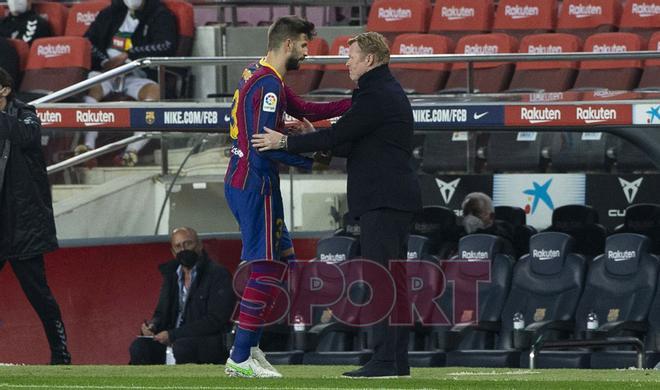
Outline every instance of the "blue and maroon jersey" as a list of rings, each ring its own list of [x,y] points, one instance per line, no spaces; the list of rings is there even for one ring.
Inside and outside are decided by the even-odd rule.
[[[326,103],[316,103],[304,102],[285,86],[282,78],[274,68],[263,59],[244,69],[238,88],[234,94],[231,112],[230,135],[233,140],[230,160],[225,178],[225,184],[234,188],[251,191],[258,191],[264,195],[270,194],[273,186],[279,187],[278,163],[309,169],[312,165],[312,159],[282,151],[259,152],[251,146],[250,140],[253,134],[264,132],[264,126],[284,133],[284,122],[285,112],[299,119],[304,117],[311,121],[330,118],[340,115],[350,107],[350,99]]]

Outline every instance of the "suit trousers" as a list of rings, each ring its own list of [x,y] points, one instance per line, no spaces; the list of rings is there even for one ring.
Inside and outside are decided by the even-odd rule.
[[[67,338],[59,307],[49,287],[46,279],[43,255],[40,254],[29,258],[13,259],[9,260],[12,268],[28,300],[41,320],[51,351],[51,364],[70,364],[71,358],[67,346]],[[6,261],[0,258],[0,270],[2,269]]]
[[[361,257],[378,263],[389,269],[388,264],[389,260],[405,260],[407,256],[407,245],[413,213],[392,209],[382,208],[363,213],[360,217],[360,235]],[[395,362],[399,370],[408,368],[408,347],[409,327],[391,326],[388,318],[372,326],[374,354],[371,361],[382,362]],[[406,275],[393,275],[396,286],[397,301],[403,304],[407,303]]]
[[[172,345],[173,353],[177,364],[219,364],[224,362],[228,356],[222,335],[215,335],[211,336],[187,337],[176,339]],[[165,364],[165,354],[166,346],[152,339],[144,338],[136,338],[131,345],[129,350],[130,354],[130,359],[129,364],[134,365],[142,365]]]

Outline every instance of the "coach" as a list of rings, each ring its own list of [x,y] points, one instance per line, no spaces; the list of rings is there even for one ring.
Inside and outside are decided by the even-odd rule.
[[[411,164],[411,156],[413,136],[413,114],[408,98],[400,85],[390,72],[388,65],[390,53],[386,42],[382,35],[374,32],[365,32],[349,40],[349,58],[346,64],[349,70],[349,77],[359,85],[353,92],[351,108],[330,129],[289,137],[267,129],[267,134],[254,134],[252,144],[260,150],[285,149],[290,152],[297,153],[331,149],[334,155],[347,157],[347,193],[350,213],[359,219],[361,234],[360,241],[362,257],[379,262],[386,267],[389,259],[406,259],[408,234],[414,212],[421,208],[421,198],[419,184]],[[409,332],[406,328],[389,326],[386,320],[374,326],[374,356],[363,368],[343,374],[352,377],[408,376],[409,372],[407,345]],[[404,298],[405,290],[401,284],[400,275],[396,275],[399,299]]]

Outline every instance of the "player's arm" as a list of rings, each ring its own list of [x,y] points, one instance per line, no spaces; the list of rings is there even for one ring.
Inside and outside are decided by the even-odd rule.
[[[253,115],[255,116],[252,123],[256,123],[256,128],[252,129],[249,134],[256,134],[264,132],[264,127],[280,130],[276,128],[279,110],[279,105],[283,103],[278,101],[280,93],[281,83],[275,76],[268,75],[263,77],[255,83],[246,97],[245,102],[251,102],[255,101],[255,93],[258,100],[258,106],[254,108]],[[312,169],[313,160],[299,155],[280,150],[260,152],[253,148],[254,151],[269,159],[288,165],[308,169]]]
[[[287,98],[287,113],[297,119],[301,120],[305,118],[311,121],[314,121],[333,118],[341,115],[349,109],[351,105],[351,99],[349,98],[339,100],[330,102],[309,102],[304,100],[297,95],[287,86],[285,84],[285,91]]]

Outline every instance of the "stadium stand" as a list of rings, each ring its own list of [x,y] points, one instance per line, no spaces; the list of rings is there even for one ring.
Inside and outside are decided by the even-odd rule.
[[[64,35],[67,22],[67,18],[69,9],[64,4],[57,2],[42,2],[36,3],[33,4],[34,11],[48,21],[52,29],[53,36],[60,36]]]
[[[367,23],[367,30],[379,32],[387,38],[390,44],[394,41],[396,36],[403,33],[427,33],[431,12],[431,0],[375,0],[371,6]]]
[[[551,137],[550,133],[522,132],[502,132],[494,136],[489,137],[487,147],[486,155],[487,163],[486,168],[494,172],[515,171],[542,172],[546,171],[549,163],[549,148]]]
[[[656,168],[647,155],[641,153],[638,147],[619,137],[615,142],[615,146],[612,153],[616,161],[615,165],[618,172],[635,172],[654,171]]]
[[[552,170],[556,172],[595,171],[609,171],[613,163],[613,158],[609,155],[615,147],[616,138],[604,133],[575,133],[564,132],[552,134],[551,148]]]
[[[537,62],[518,62],[509,87],[509,92],[560,92],[570,89],[573,85],[577,73],[578,63],[574,61],[541,61]],[[548,54],[572,52],[577,52],[581,50],[579,38],[573,35],[567,34],[554,33],[548,34],[527,35],[520,41],[519,53],[531,53]]]
[[[624,4],[618,31],[635,33],[648,40],[650,36],[660,28],[660,0],[627,0]]]
[[[485,162],[483,152],[488,138],[486,134],[461,132],[434,132],[425,135],[423,143],[422,170],[427,173],[448,172],[463,172],[468,171],[468,166],[477,173],[481,171]]]
[[[516,39],[511,36],[500,33],[494,33],[490,34],[481,34],[465,36],[458,41],[455,51],[456,54],[483,54],[512,53],[517,51],[518,47],[518,43]],[[494,62],[480,62],[474,64],[473,80],[474,90],[483,93],[495,93],[505,90],[508,86],[514,69],[514,65],[510,63]],[[441,92],[446,93],[456,93],[465,92],[467,64],[463,63],[454,63],[445,87]]]
[[[433,33],[441,34],[450,38],[455,42],[465,35],[480,34],[486,33],[490,31],[493,23],[494,5],[492,0],[439,0],[435,2],[428,32]]]
[[[660,59],[650,59],[645,61],[642,75],[636,91],[660,91]],[[650,51],[660,51],[660,32],[656,32],[650,37],[648,49]]]
[[[581,61],[580,69],[573,88],[584,91],[598,89],[623,90],[631,90],[637,86],[641,73],[642,63],[638,60],[622,60],[610,61],[605,60],[601,61]],[[602,53],[636,51],[642,50],[643,42],[639,35],[619,32],[620,33],[601,33],[592,35],[586,40],[583,51],[588,52],[598,52]]]
[[[584,41],[587,37],[596,33],[616,31],[621,14],[621,1],[617,0],[563,0],[557,23],[557,32],[576,35]]]
[[[510,291],[503,307],[499,326],[483,330],[497,335],[497,341],[494,349],[458,349],[447,354],[447,366],[519,367],[521,358],[521,352],[529,345],[529,341],[542,334],[546,337],[553,338],[572,329],[572,324],[568,325],[574,318],[575,310],[584,284],[585,264],[584,258],[573,252],[573,239],[566,234],[549,232],[534,235],[530,241],[530,254],[523,256],[517,263],[513,271]],[[522,314],[524,330],[514,330],[513,317],[518,313]]]
[[[77,36],[82,37],[85,33],[91,24],[96,18],[99,12],[110,5],[110,1],[106,0],[94,0],[92,1],[88,1],[72,4],[68,15],[66,24],[65,35],[70,36]]]
[[[494,19],[493,28],[493,32],[503,32],[513,36],[518,39],[522,39],[525,35],[545,33],[554,31],[557,17],[557,0],[500,0],[498,4]]]
[[[412,63],[392,64],[390,67],[394,75],[407,93],[432,93],[443,88],[449,74],[450,66],[448,63],[437,63],[416,64]],[[447,54],[453,52],[453,43],[449,38],[438,35],[430,34],[402,34],[396,37],[392,45],[391,52],[394,55],[400,54],[405,55],[412,55]]]
[[[569,235],[575,239],[574,251],[584,256],[589,260],[603,253],[604,253],[607,231],[599,222],[598,212],[593,207],[585,205],[565,205],[554,209],[552,215],[552,224],[544,231],[555,232],[561,232]]]
[[[322,76],[326,65],[314,64],[307,64],[303,63],[298,70],[286,72],[286,84],[295,92],[300,95],[307,93],[318,88]],[[308,43],[308,55],[312,56],[319,55],[328,55],[329,48],[325,39],[318,37],[316,37]]]
[[[348,70],[345,64],[329,64],[325,66],[325,70],[319,84],[318,88],[311,93],[325,94],[329,93],[350,94],[355,86],[355,82],[351,81],[348,75]],[[333,42],[328,53],[330,55],[340,55],[344,56],[348,55],[348,50],[349,46],[347,42],[353,36],[347,35],[338,36]]]

